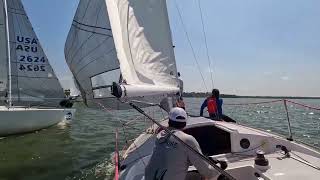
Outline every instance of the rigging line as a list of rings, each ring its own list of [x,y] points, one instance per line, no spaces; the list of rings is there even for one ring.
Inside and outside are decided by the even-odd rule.
[[[91,27],[94,28],[107,30],[111,31],[111,28],[107,28],[103,27],[90,25],[79,22],[75,20],[72,21],[80,25],[82,25],[87,27]]]
[[[201,6],[200,0],[198,0],[198,5],[200,13],[202,28],[203,33],[204,37],[205,46],[206,48],[206,52],[209,68],[211,78],[212,88],[213,90],[214,86],[213,71],[213,67],[211,70],[211,61],[208,48],[207,38],[205,28],[203,17],[203,14]]]
[[[290,156],[289,158],[291,158],[304,164],[315,169],[320,171],[320,167],[317,166],[311,163],[305,159],[295,153],[291,151],[290,150],[290,154],[292,154],[297,157]],[[279,153],[282,154],[284,153]]]
[[[195,51],[192,45],[188,32],[187,32],[185,24],[184,24],[182,16],[180,10],[176,1],[177,0],[172,1],[174,2],[176,8],[179,15],[180,20],[183,27],[184,32],[186,36],[190,47],[192,51],[193,57],[195,61],[200,74],[206,90],[208,93],[208,89],[204,79],[204,77],[201,71],[201,69],[196,56],[195,53]]]
[[[101,103],[97,103],[101,108],[114,117],[121,123],[124,130],[125,130],[124,124],[122,120],[118,117],[112,113],[112,111],[108,109],[109,108],[105,106],[107,105],[102,105]],[[144,162],[143,157],[146,157],[141,155],[143,154],[140,153],[140,150],[136,144],[134,140],[132,144],[135,146],[135,147],[137,151],[137,153],[142,162],[145,168],[146,166],[146,162]],[[126,132],[124,131],[125,138],[127,139],[126,134]]]

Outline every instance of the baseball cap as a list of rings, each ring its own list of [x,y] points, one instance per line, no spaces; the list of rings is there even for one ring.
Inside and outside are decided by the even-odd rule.
[[[169,113],[169,118],[171,121],[180,122],[186,122],[187,116],[187,114],[184,109],[177,107],[175,107],[171,109]]]

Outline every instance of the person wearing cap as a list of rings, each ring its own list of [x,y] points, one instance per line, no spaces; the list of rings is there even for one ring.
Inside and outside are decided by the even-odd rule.
[[[169,134],[165,130],[161,130],[158,134],[156,138],[155,145],[154,149],[148,164],[145,169],[145,180],[184,180],[187,175],[188,168],[191,164],[197,169],[200,174],[206,178],[211,178],[215,177],[218,173],[214,168],[205,161],[199,158],[199,156],[190,150],[183,144]],[[186,143],[197,151],[202,154],[200,147],[197,141],[194,137],[183,132],[182,129],[186,126],[187,114],[182,108],[176,107],[171,109],[169,113],[168,129],[176,136],[184,142]]]
[[[222,107],[223,101],[224,100],[220,99],[220,93],[218,89],[214,89],[212,90],[212,94],[211,96],[206,98],[205,100],[202,104],[200,110],[200,116],[203,116],[203,111],[206,106],[208,111],[208,112],[211,119],[217,120],[221,120],[222,114]]]

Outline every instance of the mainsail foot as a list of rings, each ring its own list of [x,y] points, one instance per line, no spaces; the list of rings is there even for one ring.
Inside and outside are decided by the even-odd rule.
[[[179,88],[178,87],[166,86],[168,87],[163,86],[151,85],[145,84],[147,85],[134,85],[118,84],[114,82],[113,83],[111,87],[111,93],[118,98],[131,97],[136,97],[155,96],[163,96],[169,94],[175,94],[179,92]]]

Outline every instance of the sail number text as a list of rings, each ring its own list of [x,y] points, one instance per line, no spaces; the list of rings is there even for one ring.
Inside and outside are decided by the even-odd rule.
[[[38,52],[38,42],[36,38],[26,37],[21,36],[17,36],[16,39],[17,47],[16,45],[16,50],[24,51],[27,52],[31,52],[35,53]]]
[[[42,57],[40,58],[36,56],[27,56],[21,55],[19,59],[20,62],[31,62],[29,63],[34,62],[40,62],[45,63],[46,61],[45,57]]]
[[[39,44],[37,39],[32,37],[28,37],[18,36],[16,38],[16,43],[17,43],[16,47],[16,51],[23,51],[28,53],[25,55],[19,55],[17,59],[18,63],[18,69],[21,71],[37,71],[41,72],[42,71],[46,71],[46,67],[45,63],[47,62],[46,58],[44,56],[42,57],[32,55],[29,53],[37,53]]]
[[[45,66],[43,65],[34,65],[30,64],[28,65],[20,64],[19,69],[21,71],[46,71]]]

